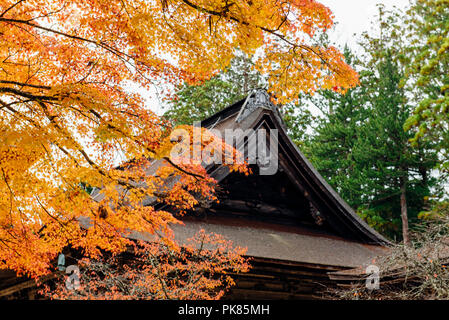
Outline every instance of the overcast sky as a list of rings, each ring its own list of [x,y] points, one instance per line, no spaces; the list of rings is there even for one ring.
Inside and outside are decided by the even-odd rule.
[[[322,3],[329,7],[334,14],[337,25],[334,31],[330,34],[330,38],[342,48],[347,43],[352,49],[356,49],[357,43],[357,38],[353,34],[360,34],[371,29],[371,22],[372,22],[377,13],[377,4],[381,3],[385,5],[388,10],[395,6],[401,9],[405,9],[410,1],[408,0],[323,0],[318,0]],[[144,92],[146,93],[141,92],[147,97],[147,104],[150,109],[160,115],[164,112],[163,111],[156,96],[155,92]]]
[[[331,9],[335,17],[334,21],[338,23],[334,32],[331,33],[331,39],[342,45],[346,43],[353,49],[356,45],[356,38],[353,33],[360,34],[371,29],[371,22],[372,22],[377,13],[377,4],[382,3],[388,9],[395,7],[402,9],[405,9],[411,1],[407,0],[328,0],[319,0]]]

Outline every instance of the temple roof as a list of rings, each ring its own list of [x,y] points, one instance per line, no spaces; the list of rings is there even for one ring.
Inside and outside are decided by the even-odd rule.
[[[284,123],[277,108],[271,103],[269,95],[264,90],[257,90],[245,99],[219,112],[202,122],[202,127],[213,128],[222,132],[227,129],[242,129],[242,130],[263,128],[267,130],[276,129],[278,133],[279,170],[285,175],[296,188],[296,194],[307,199],[331,225],[338,236],[364,243],[384,245],[390,242],[366,224],[324,179],[303,154],[295,143],[289,137]],[[210,174],[220,182],[229,175],[229,171],[224,167],[215,168]]]
[[[218,192],[219,203],[178,218],[183,221],[184,225],[174,225],[175,237],[182,242],[201,229],[223,235],[237,245],[248,248],[248,255],[261,258],[337,266],[352,268],[367,264],[378,255],[385,252],[384,247],[390,242],[365,223],[323,178],[288,136],[286,127],[276,106],[271,103],[269,95],[264,90],[257,90],[244,99],[232,105],[201,122],[201,126],[223,132],[230,129],[254,129],[277,130],[276,145],[278,166],[276,174],[262,175],[256,172],[249,176],[229,171],[227,167],[222,165],[211,165],[206,168],[209,174],[217,180],[222,192]],[[168,164],[158,160],[153,161],[146,174],[154,174],[159,166]],[[157,202],[157,198],[150,198],[145,201],[145,205],[153,205],[157,208],[170,210]],[[152,236],[135,233],[132,238],[146,240],[151,240]],[[101,200],[101,191],[93,194],[94,199]],[[257,164],[252,167],[261,167]]]

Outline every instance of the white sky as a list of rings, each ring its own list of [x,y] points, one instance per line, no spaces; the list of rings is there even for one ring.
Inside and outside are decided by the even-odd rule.
[[[409,0],[318,0],[323,4],[330,8],[335,16],[334,21],[338,23],[334,32],[332,32],[330,38],[338,44],[343,46],[346,42],[353,50],[356,45],[357,37],[354,37],[354,34],[360,34],[371,29],[371,23],[377,14],[377,4],[382,3],[387,9],[391,9],[394,7],[404,10],[410,2]]]
[[[372,22],[377,13],[377,4],[381,3],[385,5],[386,9],[390,9],[395,6],[401,9],[405,9],[409,5],[410,0],[318,0],[322,3],[330,8],[334,14],[334,22],[338,23],[334,31],[330,35],[330,39],[337,44],[342,47],[347,44],[355,51],[357,44],[357,38],[354,34],[360,35],[362,33],[370,30]],[[163,111],[159,101],[155,92],[147,92],[142,90],[142,94],[146,97],[148,107],[158,115],[162,115]]]

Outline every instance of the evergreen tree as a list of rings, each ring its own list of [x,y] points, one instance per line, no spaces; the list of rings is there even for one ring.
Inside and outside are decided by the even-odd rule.
[[[409,141],[414,135],[413,131],[404,131],[403,127],[414,106],[408,101],[405,89],[401,84],[404,73],[404,67],[401,63],[401,49],[392,45],[396,40],[393,26],[397,17],[386,13],[380,8],[379,22],[380,34],[377,38],[366,35],[363,47],[365,55],[358,64],[361,84],[359,88],[352,89],[344,96],[328,92],[320,93],[321,104],[328,105],[328,111],[318,126],[317,131],[306,149],[313,163],[334,188],[352,205],[367,222],[381,232],[393,238],[402,237],[406,244],[408,241],[408,225],[415,222],[437,182],[430,174],[437,162],[437,156],[431,143],[421,143],[412,147]]]
[[[358,139],[358,133],[360,125],[365,121],[364,98],[361,88],[357,87],[350,90],[344,95],[331,91],[322,91],[317,95],[309,98],[310,102],[321,111],[322,115],[319,119],[315,131],[310,140],[303,148],[303,150],[313,163],[317,169],[323,176],[352,207],[357,208],[362,205],[363,191],[360,187],[363,183],[354,159],[353,154],[354,147]],[[354,57],[346,46],[344,52],[347,63],[354,66]]]
[[[404,52],[404,58],[407,62],[406,76],[404,82],[416,102],[416,107],[413,114],[406,123],[406,129],[413,128],[416,132],[413,143],[420,141],[432,141],[438,144],[440,159],[439,168],[443,174],[449,174],[449,21],[449,5],[447,1],[435,0],[413,0],[410,8],[404,16],[403,23],[404,27],[403,33],[409,44]]]
[[[367,120],[360,129],[354,152],[354,157],[359,166],[364,182],[362,202],[366,203],[365,210],[360,212],[368,219],[375,220],[388,229],[391,236],[398,232],[397,227],[402,226],[402,237],[405,243],[409,242],[409,222],[415,222],[419,213],[424,208],[424,199],[432,194],[430,188],[437,182],[430,175],[431,170],[435,167],[437,160],[436,154],[430,144],[423,144],[412,147],[409,141],[413,136],[413,131],[404,131],[403,127],[413,108],[407,101],[405,89],[399,85],[403,76],[398,62],[393,59],[391,51],[387,49],[383,55],[376,56],[372,64],[374,68],[370,71],[366,71],[363,79],[369,100]]]

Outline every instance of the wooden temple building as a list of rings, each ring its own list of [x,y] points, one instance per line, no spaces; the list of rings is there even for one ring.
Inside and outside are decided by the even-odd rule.
[[[223,132],[228,129],[240,129],[245,133],[249,129],[256,131],[263,129],[267,136],[266,148],[276,148],[276,163],[275,170],[269,174],[260,174],[267,161],[258,161],[251,165],[253,174],[247,176],[237,173],[230,173],[225,166],[213,165],[207,167],[208,173],[219,182],[218,201],[181,217],[185,225],[174,225],[175,236],[181,243],[201,229],[223,235],[235,245],[247,248],[247,254],[251,259],[252,268],[249,273],[234,275],[236,283],[225,299],[319,299],[324,288],[333,286],[346,278],[337,275],[345,271],[370,265],[376,256],[384,254],[389,242],[360,219],[348,205],[322,177],[288,136],[286,128],[278,110],[271,102],[267,93],[262,90],[256,90],[245,99],[234,104],[203,121],[201,126]],[[7,280],[6,271],[0,274],[0,298],[15,291],[10,289],[18,284]],[[241,141],[247,145],[251,137],[247,137]],[[270,136],[273,129],[278,131],[275,137]],[[155,205],[151,198],[146,205]],[[102,195],[98,192],[93,194],[94,198]],[[162,165],[156,161],[154,167]]]
[[[203,127],[218,130],[224,134],[227,129],[240,129],[246,133],[249,128],[254,132],[263,128],[268,136],[271,129],[277,130],[277,138],[267,138],[266,148],[274,147],[277,155],[276,173],[265,174],[256,168],[267,164],[252,164],[253,174],[247,176],[237,173],[230,173],[224,166],[210,166],[207,172],[219,182],[220,190],[218,194],[219,202],[182,218],[185,226],[175,226],[175,233],[180,241],[192,237],[199,229],[220,234],[233,241],[235,245],[247,248],[247,254],[252,260],[250,273],[235,276],[236,284],[226,298],[233,299],[319,299],[323,288],[335,285],[336,280],[343,278],[331,276],[342,271],[370,265],[376,256],[384,254],[389,241],[369,227],[349,206],[322,177],[288,136],[286,128],[277,107],[271,103],[269,95],[263,90],[257,90],[245,99],[219,112],[201,123]],[[247,145],[251,137],[239,140]]]

